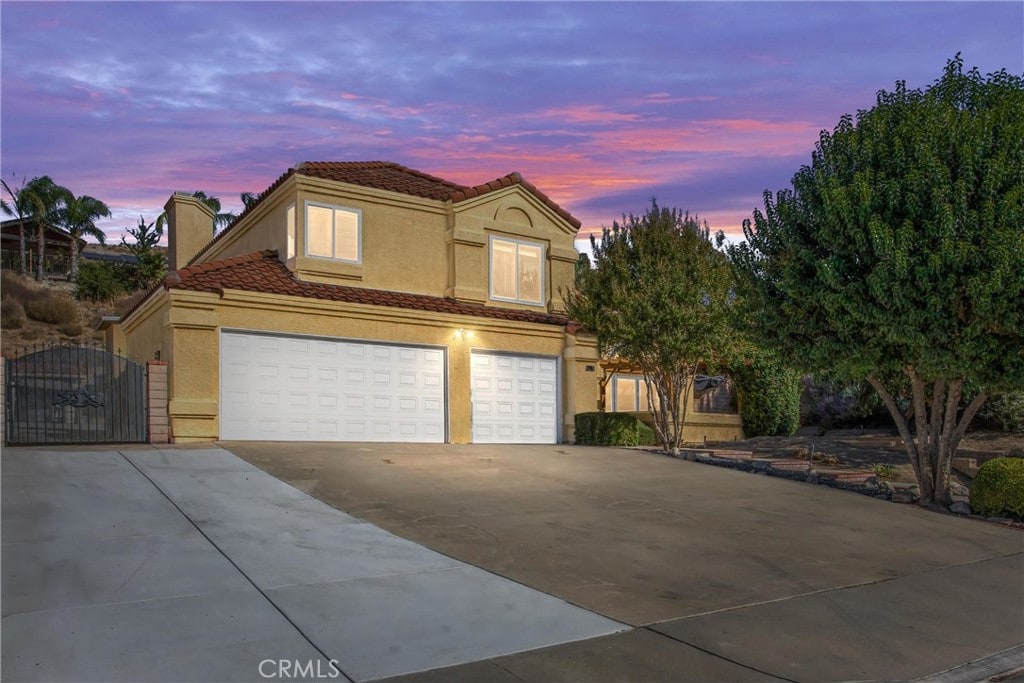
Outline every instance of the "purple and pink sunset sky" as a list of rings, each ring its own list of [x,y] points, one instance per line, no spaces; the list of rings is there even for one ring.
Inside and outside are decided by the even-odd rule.
[[[645,207],[649,200],[695,212],[735,239],[766,189],[777,190],[808,160],[820,130],[833,128],[841,116],[873,105],[876,92],[904,79],[910,87],[924,87],[938,78],[947,60],[960,51],[967,67],[1024,73],[1024,2],[470,2],[466,3],[236,2],[4,2],[0,4],[2,72],[0,149],[4,179],[50,175],[57,183],[108,202],[114,217],[100,223],[114,241],[142,215],[154,219],[172,191],[201,189],[221,198],[225,210],[240,210],[239,192],[260,192],[293,164],[308,160],[390,160],[470,186],[517,170],[593,230]]]

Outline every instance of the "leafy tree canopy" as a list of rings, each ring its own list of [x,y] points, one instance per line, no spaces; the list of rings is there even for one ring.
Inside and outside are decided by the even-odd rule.
[[[792,188],[764,194],[765,208],[743,226],[747,242],[729,249],[750,305],[747,318],[761,338],[806,370],[872,382],[897,422],[922,486],[922,502],[948,498],[949,460],[968,423],[989,393],[1024,384],[1024,132],[1024,80],[1003,70],[984,77],[975,69],[965,73],[959,54],[930,88],[911,90],[901,81],[892,92],[879,91],[874,108],[843,117],[832,132],[822,131],[809,165],[802,167],[792,179]],[[917,442],[884,385],[901,376],[912,387]],[[984,389],[957,420],[961,392],[965,379]]]
[[[678,449],[685,419],[685,399],[699,366],[713,363],[730,343],[729,310],[731,300],[729,267],[724,253],[718,250],[724,238],[719,232],[713,242],[707,223],[676,209],[661,208],[654,199],[642,216],[629,215],[604,230],[601,241],[591,240],[595,267],[582,258],[576,269],[576,291],[566,293],[568,313],[597,336],[602,353],[627,360],[643,369],[650,393],[656,389],[659,401],[650,401],[658,435],[667,449]]]

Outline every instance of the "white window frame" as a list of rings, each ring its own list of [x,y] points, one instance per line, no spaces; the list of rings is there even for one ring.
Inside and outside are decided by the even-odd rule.
[[[642,407],[648,400],[646,381],[643,375],[626,374],[614,373],[608,384],[610,391],[607,397],[606,411],[609,411],[608,405],[610,405],[610,412],[642,412],[651,408],[649,402],[647,408]],[[634,402],[634,407],[625,410],[618,405],[618,382],[626,382],[635,383]],[[658,400],[655,391],[654,402]]]
[[[612,389],[611,393],[612,405],[612,412],[636,412],[640,410],[639,406],[641,402],[640,397],[641,386],[645,389],[647,388],[643,382],[643,377],[638,377],[634,375],[619,375],[617,374],[612,376]],[[634,406],[626,410],[622,409],[618,404],[618,384],[621,382],[628,382],[634,385]]]
[[[308,200],[304,204],[304,252],[307,257],[339,262],[362,264],[362,209]],[[311,254],[309,250],[310,241],[309,236],[309,207],[314,207],[332,210],[332,229],[331,233],[332,243],[332,253],[336,253],[335,234],[336,215],[338,211],[356,215],[356,246],[357,256],[355,260]]]
[[[543,243],[503,236],[489,235],[488,246],[488,264],[489,294],[491,300],[518,303],[533,306],[544,306],[546,299],[546,249]],[[516,269],[515,277],[517,296],[520,288],[519,260],[518,251],[520,245],[540,248],[540,301],[526,300],[518,297],[512,298],[499,296],[494,293],[493,262],[493,246],[496,241],[516,244],[516,250],[514,262]]]
[[[290,203],[286,209],[286,260],[291,261],[296,257],[296,208],[295,203]]]

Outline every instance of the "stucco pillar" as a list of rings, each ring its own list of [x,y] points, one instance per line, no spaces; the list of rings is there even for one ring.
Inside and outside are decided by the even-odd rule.
[[[182,268],[214,238],[214,212],[196,198],[185,193],[175,192],[164,206],[168,219],[168,259],[169,269],[173,271]]]
[[[174,443],[212,441],[219,437],[218,407],[219,387],[219,347],[217,313],[213,306],[173,299],[168,319],[170,330],[171,362],[171,398],[168,409]]]
[[[600,390],[599,382],[601,375],[596,338],[579,332],[577,325],[570,323],[566,328],[564,334],[563,361],[564,389],[563,393],[562,440],[571,444],[574,440],[575,415],[584,412],[593,412],[598,410]]]
[[[154,444],[162,444],[170,442],[168,411],[168,372],[166,361],[148,361],[146,365],[147,371],[146,408],[148,442]]]

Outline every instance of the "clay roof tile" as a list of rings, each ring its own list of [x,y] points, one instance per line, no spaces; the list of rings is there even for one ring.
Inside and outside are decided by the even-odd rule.
[[[312,282],[299,281],[278,259],[275,251],[265,250],[237,257],[188,266],[166,276],[163,282],[164,288],[217,293],[223,297],[224,290],[230,289],[345,302],[465,315],[506,320],[564,326],[568,321],[566,316],[518,309],[505,309],[458,301],[449,298]],[[122,317],[130,315],[146,297],[141,297]]]

